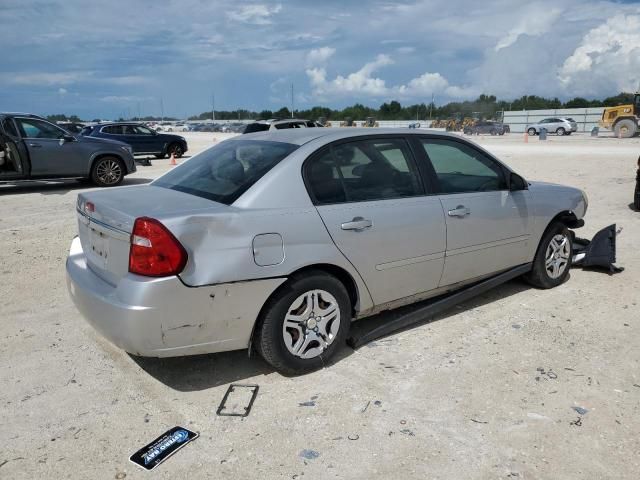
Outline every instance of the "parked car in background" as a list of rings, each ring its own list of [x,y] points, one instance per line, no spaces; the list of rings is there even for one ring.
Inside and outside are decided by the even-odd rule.
[[[259,120],[250,124],[248,124],[242,133],[251,133],[263,131],[297,128],[311,128],[318,127],[317,123],[313,121],[300,119],[271,119],[269,120]]]
[[[352,320],[473,285],[506,270],[517,269],[537,288],[553,288],[567,280],[572,258],[571,228],[581,227],[587,207],[586,195],[577,188],[527,181],[487,151],[457,135],[414,129],[367,129],[293,128],[243,135],[226,140],[174,168],[150,184],[109,191],[80,193],[77,202],[79,236],[72,241],[66,268],[69,293],[80,312],[105,338],[136,356],[169,357],[254,347],[274,368],[286,373],[299,373],[323,367],[344,343]]]
[[[183,123],[179,123],[174,125],[169,125],[164,128],[164,131],[171,132],[186,132],[190,130],[189,126]]]
[[[132,148],[123,142],[74,135],[68,131],[36,115],[16,113],[0,113],[0,181],[8,181],[50,178],[88,178],[101,187],[120,185],[125,175],[136,171]]]
[[[577,131],[577,123],[572,118],[564,117],[551,117],[543,120],[535,124],[528,125],[526,131],[531,136],[538,135],[541,129],[545,128],[548,133],[554,133],[560,136],[567,135]]]
[[[172,154],[177,158],[182,157],[188,150],[187,142],[185,138],[178,135],[158,133],[154,130],[139,123],[118,122],[120,123],[104,123],[85,127],[81,133],[84,136],[99,138],[104,138],[121,141],[131,146],[133,150],[133,155],[154,155],[160,159]]]
[[[57,125],[62,128],[73,134],[79,134],[85,126],[85,125],[80,123],[74,122],[57,122]]]
[[[502,123],[493,121],[478,121],[475,125],[471,126],[465,126],[463,130],[464,133],[470,135],[490,134],[493,135],[503,135],[509,131],[508,126]]]

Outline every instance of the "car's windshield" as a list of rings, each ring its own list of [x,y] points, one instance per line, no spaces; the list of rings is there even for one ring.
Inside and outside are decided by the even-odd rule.
[[[220,203],[231,204],[273,167],[292,152],[297,149],[297,145],[279,142],[243,140],[230,140],[222,143],[205,151],[154,181],[152,185],[163,187],[187,193],[209,199]]]

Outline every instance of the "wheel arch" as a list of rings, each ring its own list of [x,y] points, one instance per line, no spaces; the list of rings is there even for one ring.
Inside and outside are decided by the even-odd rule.
[[[326,273],[335,277],[345,286],[351,302],[352,318],[354,318],[358,312],[360,295],[356,281],[348,271],[341,267],[333,264],[323,263],[318,263],[304,266],[297,269],[287,276],[287,281],[284,282],[270,294],[260,309],[253,326],[248,346],[250,355],[251,354],[256,335],[259,330],[259,326],[273,298],[281,292],[288,285],[288,281],[294,277],[303,275],[307,272],[313,271]]]
[[[115,153],[107,152],[99,152],[92,157],[88,174],[90,176],[96,163],[101,159],[108,157],[113,157],[117,159],[121,162],[124,167],[126,174],[131,173],[125,161],[121,155]]]

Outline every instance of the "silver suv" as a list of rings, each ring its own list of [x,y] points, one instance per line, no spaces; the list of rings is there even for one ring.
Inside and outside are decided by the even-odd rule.
[[[543,127],[548,133],[555,133],[560,136],[567,135],[577,131],[577,124],[574,119],[567,117],[550,117],[552,118],[547,118],[535,124],[532,124],[527,127],[527,133],[531,136],[538,135]]]

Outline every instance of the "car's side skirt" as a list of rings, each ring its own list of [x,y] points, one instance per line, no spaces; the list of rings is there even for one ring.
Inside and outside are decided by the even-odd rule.
[[[425,305],[380,325],[372,327],[366,320],[356,322],[351,325],[351,335],[347,342],[352,348],[356,349],[374,340],[415,324],[423,322],[428,318],[485,292],[501,284],[525,274],[531,270],[533,263],[528,263],[513,268],[454,292],[437,298]]]

